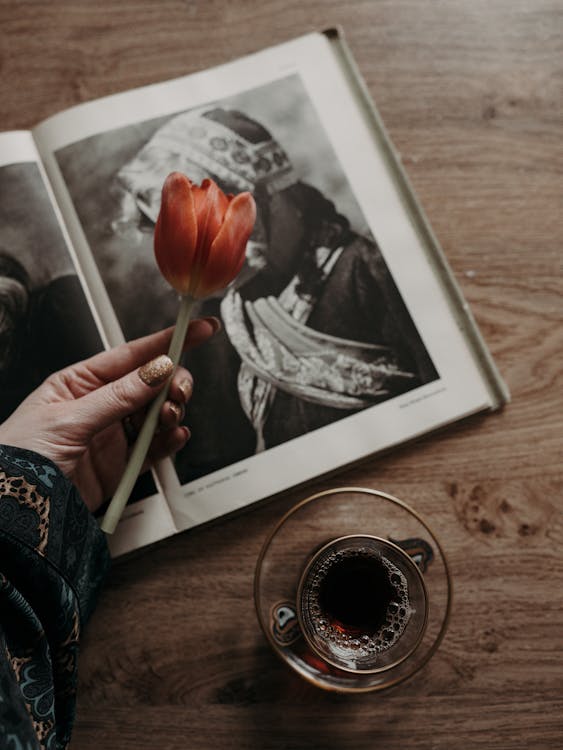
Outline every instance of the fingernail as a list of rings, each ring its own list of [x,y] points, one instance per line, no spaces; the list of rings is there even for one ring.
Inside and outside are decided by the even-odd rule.
[[[182,429],[182,436],[174,445],[171,449],[171,453],[176,453],[183,449],[191,436],[190,430],[184,426],[180,429]]]
[[[212,316],[207,317],[203,318],[203,320],[210,324],[213,330],[213,334],[217,333],[222,327],[222,324],[219,318]]]
[[[161,355],[139,368],[137,372],[141,380],[146,384],[152,387],[159,385],[167,380],[174,370],[174,366],[172,361],[167,355]]]
[[[173,413],[175,418],[178,424],[183,419],[184,413],[184,407],[179,404],[175,402],[170,402],[169,407],[170,411]]]
[[[192,381],[186,378],[180,382],[178,386],[186,402],[189,399],[192,393],[193,389],[193,385]]]

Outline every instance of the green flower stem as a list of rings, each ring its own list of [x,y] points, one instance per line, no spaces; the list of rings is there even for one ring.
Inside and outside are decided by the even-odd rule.
[[[167,383],[152,403],[146,417],[143,425],[132,450],[127,466],[105,514],[101,526],[102,530],[108,534],[113,534],[119,521],[143,465],[157,425],[161,408],[167,397],[170,381],[170,377]],[[179,363],[194,301],[190,295],[181,296],[180,306],[176,323],[168,351],[168,355],[176,368]]]

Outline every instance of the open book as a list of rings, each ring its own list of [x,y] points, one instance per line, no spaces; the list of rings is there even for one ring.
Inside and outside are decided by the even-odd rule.
[[[185,363],[195,376],[195,391],[185,416],[193,437],[175,459],[161,462],[135,502],[130,503],[110,544],[116,556],[244,506],[479,411],[498,408],[509,396],[406,178],[339,31],[310,34],[213,69],[76,106],[39,124],[33,131],[0,134],[0,284],[11,293],[0,297],[2,320],[27,327],[26,344],[8,331],[0,365],[3,419],[47,373],[97,351],[174,323],[178,301],[157,270],[151,247],[163,179],[173,170],[183,171],[196,183],[209,174],[228,192],[253,191],[260,213],[241,275],[225,293],[202,302],[195,315],[220,315],[224,329],[211,341],[185,355]]]

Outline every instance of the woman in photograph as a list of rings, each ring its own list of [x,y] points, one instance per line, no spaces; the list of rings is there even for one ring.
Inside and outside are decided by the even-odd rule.
[[[117,174],[116,183],[121,195],[121,214],[113,224],[116,229],[155,222],[160,204],[160,188],[169,171],[183,171],[194,183],[211,176],[227,192],[252,191],[258,206],[258,221],[248,246],[246,266],[224,297],[203,301],[199,314],[221,316],[225,329],[189,363],[201,385],[190,406],[191,422],[217,425],[215,430],[198,430],[198,437],[176,461],[182,483],[321,427],[437,378],[436,372],[373,238],[354,231],[348,220],[319,189],[299,179],[286,152],[263,125],[238,110],[215,107],[178,114],[165,123]]]
[[[0,247],[0,422],[7,418],[21,401],[51,373],[93,354],[102,348],[102,342],[89,309],[78,276],[68,273],[57,277],[40,287],[33,287],[27,269],[11,254]]]

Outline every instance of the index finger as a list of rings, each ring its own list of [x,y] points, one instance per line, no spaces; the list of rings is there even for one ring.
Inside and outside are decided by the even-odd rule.
[[[110,382],[121,377],[144,364],[159,355],[167,352],[174,328],[173,326],[140,338],[117,346],[107,351],[102,352],[71,367],[84,375],[92,376],[102,384]],[[194,320],[190,322],[184,345],[184,350],[192,348],[206,341],[218,330],[220,324],[217,318],[204,318]]]

